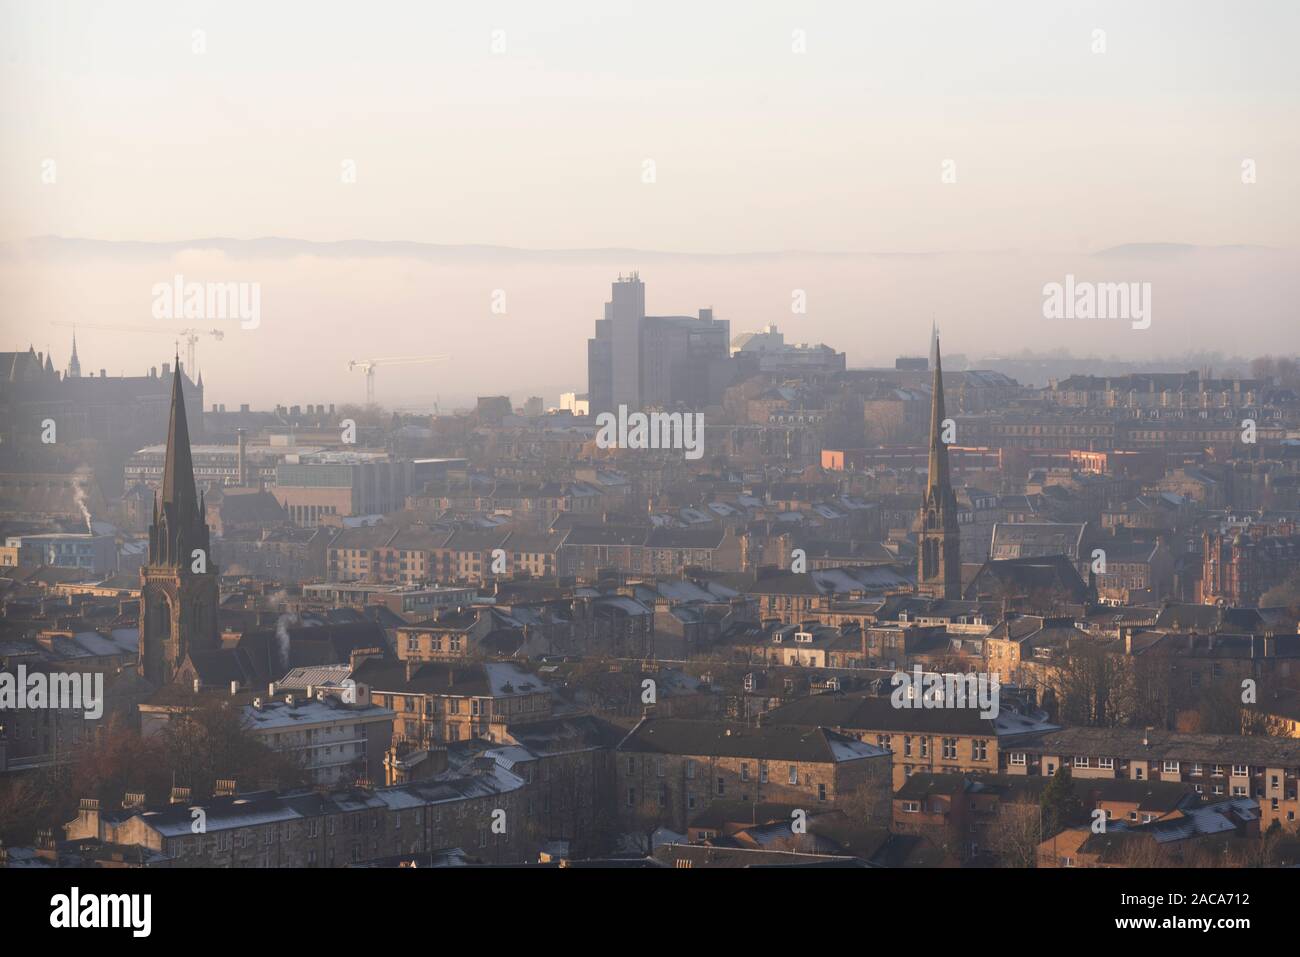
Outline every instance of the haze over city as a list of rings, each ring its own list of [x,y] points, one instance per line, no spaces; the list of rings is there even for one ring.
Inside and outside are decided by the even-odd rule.
[[[489,365],[516,391],[555,396],[583,388],[585,337],[617,273],[640,269],[652,313],[686,315],[709,306],[738,333],[777,323],[790,341],[831,342],[858,368],[922,349],[936,319],[951,350],[973,360],[1025,350],[1163,360],[1173,369],[1189,351],[1241,356],[1300,344],[1293,307],[1300,290],[1299,77],[1291,42],[1299,15],[1291,4],[1083,4],[1064,13],[1036,3],[863,8],[762,2],[737,13],[669,2],[654,9],[574,3],[557,15],[530,4],[502,4],[483,11],[381,5],[367,18],[347,4],[317,4],[311,18],[258,4],[138,4],[110,14],[92,4],[3,4],[1,87],[4,131],[0,293],[9,304],[0,331],[10,349],[33,345],[66,363],[73,323],[90,366],[133,375],[165,359],[183,323],[150,316],[151,288],[179,273],[195,281],[261,283],[261,327],[198,344],[198,364],[216,402],[354,401],[364,393],[347,360],[402,353],[451,353],[454,363],[379,372],[380,404],[414,407],[467,401],[485,387],[478,371]],[[1152,327],[1043,319],[1042,286],[1071,274],[1088,281],[1151,282]],[[159,325],[158,336],[91,327]],[[795,290],[806,292],[807,312],[791,311]]]
[[[913,914],[949,911],[961,946],[1023,950],[1152,929],[1294,937],[1293,890],[1284,875],[1300,867],[1300,13],[1295,2],[968,0],[662,1],[0,0],[0,876],[5,932],[92,930],[190,951],[212,901],[254,900],[318,951],[440,947],[469,927],[674,931],[680,918],[638,915],[637,870],[689,887],[714,879],[757,904],[784,875],[801,906],[762,920],[760,955],[786,933],[823,950],[905,937]],[[735,941],[753,933],[753,910],[720,907],[686,926]],[[971,907],[996,899],[1000,923]]]

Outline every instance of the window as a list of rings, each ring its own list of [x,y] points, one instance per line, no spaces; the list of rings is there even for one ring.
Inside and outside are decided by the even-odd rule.
[[[988,760],[987,740],[975,740],[973,743],[973,760],[982,762]]]
[[[957,756],[957,738],[946,737],[941,739],[943,758],[947,760],[955,760]]]
[[[749,764],[742,762],[740,768],[740,776],[742,781],[749,781],[750,779]]]
[[[1085,769],[1089,768],[1090,762],[1088,757],[1080,756],[1075,756],[1073,760],[1073,766],[1076,768],[1080,768]]]
[[[1026,753],[1011,753],[1008,758],[1010,766],[1026,766]]]
[[[693,780],[695,777],[696,765],[694,759],[686,759],[685,769],[686,773],[685,775],[688,780]]]
[[[904,756],[908,757],[912,757],[912,740],[911,736],[904,736]]]
[[[759,779],[761,784],[765,784],[768,783],[768,768],[766,762],[760,762],[759,767]]]
[[[797,765],[791,764],[788,768],[788,779],[790,784],[795,785],[799,784],[798,775],[798,769]]]
[[[716,779],[716,791],[717,795],[721,796],[725,795],[725,778],[719,775]]]
[[[665,759],[662,757],[656,757],[656,776],[662,779],[665,775]]]
[[[627,790],[626,802],[628,807],[634,807],[636,802],[635,797],[635,788],[629,787]]]
[[[819,802],[825,802],[827,799],[827,792],[826,785],[822,783],[818,783],[818,798]]]
[[[906,813],[919,813],[920,808],[918,802],[912,801],[904,801],[902,804],[902,810]]]
[[[1164,760],[1162,766],[1162,774],[1175,774],[1179,773],[1179,762],[1170,760]]]
[[[1245,765],[1240,765],[1234,764],[1232,770],[1233,776],[1248,776],[1248,767]]]
[[[1101,769],[1113,770],[1114,766],[1114,758],[1097,758],[1097,767]]]
[[[920,744],[920,757],[924,758],[929,757],[929,737],[921,737],[919,742]]]

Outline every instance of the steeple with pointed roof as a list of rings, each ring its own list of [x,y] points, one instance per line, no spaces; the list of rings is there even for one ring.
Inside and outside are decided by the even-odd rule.
[[[81,371],[77,350],[75,332],[74,328],[72,339],[72,346],[71,357],[66,372],[66,376],[70,378],[80,377]]]
[[[177,358],[172,384],[170,418],[161,491],[155,496],[152,523],[150,527],[148,562],[141,568],[141,596],[139,672],[155,686],[170,683],[187,664],[190,650],[212,650],[220,647],[217,619],[218,592],[216,567],[211,557],[209,528],[206,523],[204,498],[196,491],[188,424],[184,400],[184,373]]]
[[[933,597],[958,600],[961,596],[960,553],[956,498],[951,486],[947,445],[944,441],[946,419],[939,342],[936,334],[933,345],[932,403],[927,485],[920,513],[918,541],[918,592]]]
[[[150,565],[189,564],[192,551],[197,548],[208,551],[209,537],[202,501],[196,490],[188,425],[183,394],[183,372],[177,359],[172,384],[170,418],[160,498],[156,499],[153,525],[150,530]]]

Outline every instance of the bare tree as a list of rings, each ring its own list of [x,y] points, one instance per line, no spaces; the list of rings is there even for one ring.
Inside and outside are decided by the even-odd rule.
[[[999,866],[1011,868],[1031,868],[1036,866],[1038,849],[1043,840],[1040,808],[1034,803],[1000,803],[995,819],[984,829],[982,842],[995,856]]]

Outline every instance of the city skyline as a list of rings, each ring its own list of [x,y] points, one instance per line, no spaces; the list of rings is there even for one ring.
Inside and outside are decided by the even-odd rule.
[[[84,929],[190,949],[204,912],[232,883],[296,927],[328,926],[329,948],[437,945],[442,929],[401,904],[450,895],[461,923],[569,915],[585,872],[606,888],[581,907],[611,920],[637,901],[632,870],[686,886],[707,870],[869,889],[864,914],[890,916],[996,887],[1015,916],[995,942],[1165,929],[1211,932],[1293,927],[1285,874],[1300,868],[1300,273],[1300,6],[1280,0],[1167,0],[663,3],[184,0],[0,0],[0,868],[9,931]],[[540,897],[477,893],[481,881],[528,880]],[[833,913],[786,922],[805,937],[840,922]]]
[[[1199,351],[1246,355],[1300,349],[1292,305],[1300,296],[1300,184],[1285,172],[1299,165],[1300,78],[1285,39],[1300,14],[1286,3],[1249,4],[1233,16],[1220,4],[1086,4],[1065,12],[1021,2],[986,8],[939,2],[898,9],[754,3],[743,16],[671,3],[630,29],[616,13],[582,2],[552,14],[512,2],[479,12],[392,5],[406,30],[348,17],[350,7],[323,3],[311,23],[257,6],[140,4],[110,17],[83,3],[0,4],[0,103],[10,120],[0,164],[0,293],[10,305],[0,327],[6,348],[67,349],[66,322],[80,323],[99,366],[128,373],[158,361],[167,342],[89,329],[151,322],[150,289],[180,273],[205,282],[257,282],[264,292],[264,325],[245,340],[206,343],[199,357],[219,402],[294,402],[328,374],[330,402],[365,394],[340,371],[366,357],[361,330],[409,354],[452,353],[433,390],[417,370],[388,370],[390,405],[428,407],[438,396],[481,392],[471,370],[490,360],[525,391],[555,394],[581,387],[585,325],[599,315],[602,287],[618,272],[641,270],[654,313],[683,313],[710,306],[737,334],[777,323],[795,340],[831,342],[857,367],[887,363],[942,318],[953,355],[1057,350],[1152,360]],[[1156,309],[1151,328],[1123,336],[1041,317],[1041,289],[1070,275],[1092,282],[1151,282]],[[791,297],[802,290],[807,311],[791,312]]]

